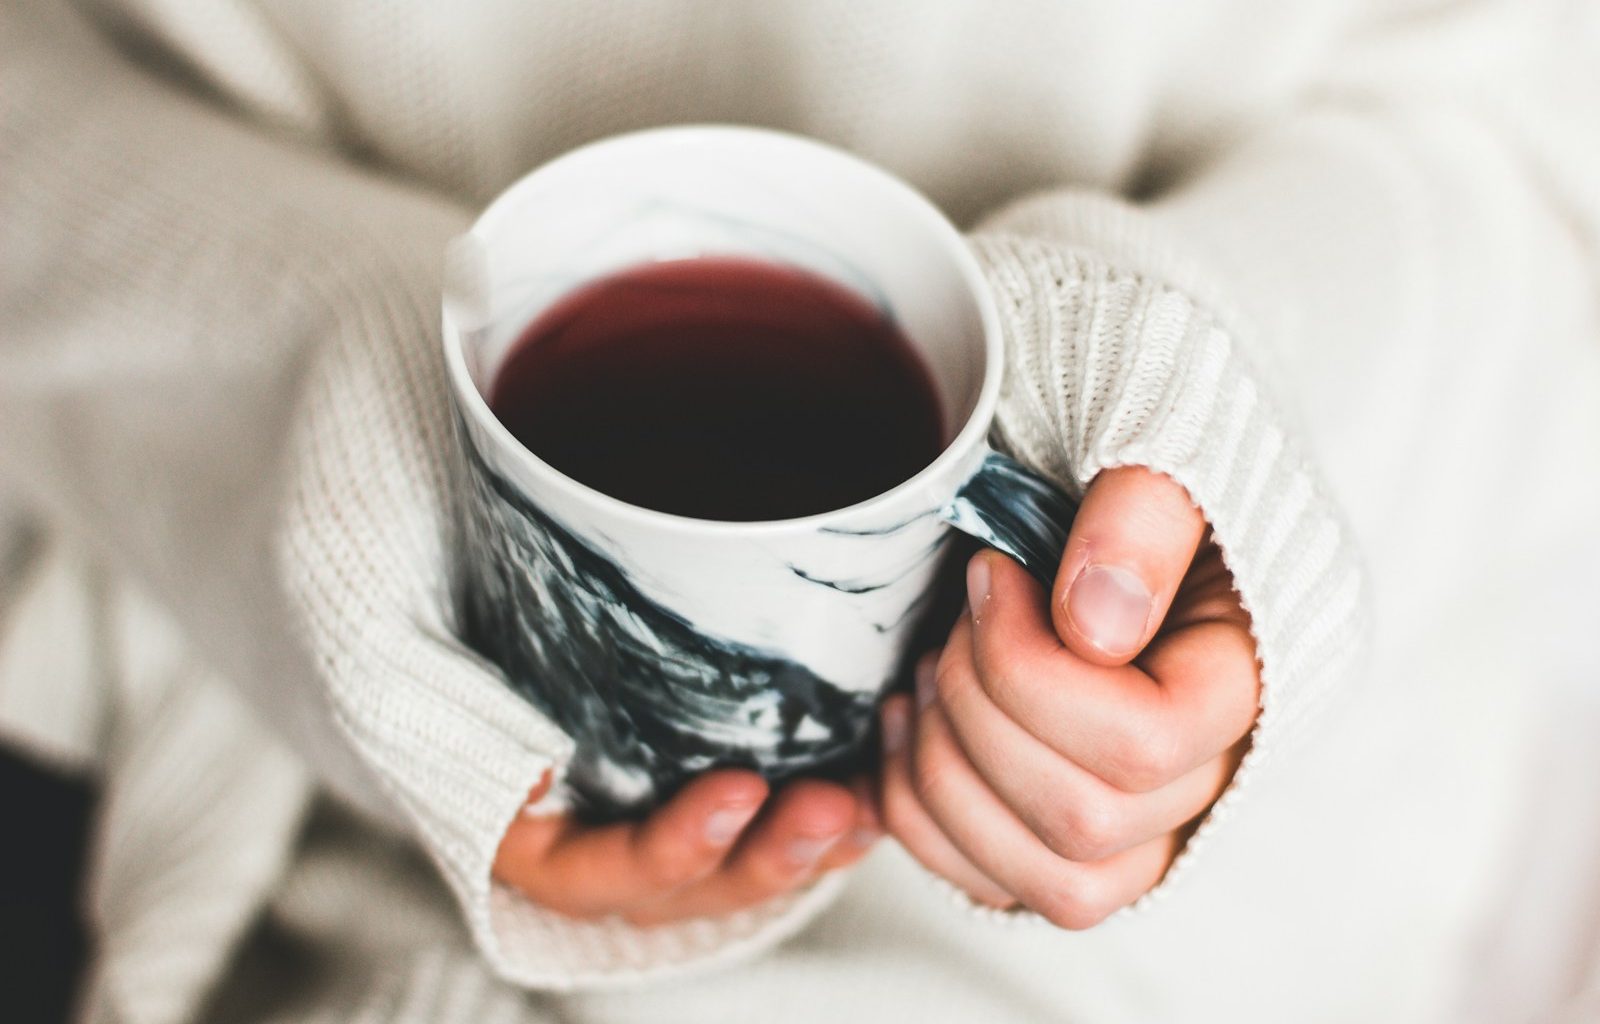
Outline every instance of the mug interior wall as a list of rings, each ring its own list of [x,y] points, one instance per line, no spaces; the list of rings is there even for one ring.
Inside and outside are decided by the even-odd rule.
[[[474,229],[487,254],[491,321],[465,359],[476,386],[484,395],[511,345],[539,313],[582,283],[638,263],[710,255],[743,256],[799,267],[843,284],[895,321],[928,362],[940,393],[947,443],[974,411],[984,379],[985,348],[980,310],[951,250],[963,243],[934,212],[896,181],[834,151],[785,136],[710,130],[628,137],[575,153],[543,169],[498,200]]]

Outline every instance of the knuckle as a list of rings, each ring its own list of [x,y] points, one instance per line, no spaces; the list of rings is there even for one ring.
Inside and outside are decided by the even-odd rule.
[[[1048,832],[1040,837],[1048,848],[1062,858],[1076,862],[1091,862],[1103,860],[1118,851],[1123,835],[1123,823],[1116,807],[1108,800],[1101,798],[1080,799],[1061,809],[1051,818]]]
[[[1029,908],[1054,925],[1065,930],[1080,931],[1091,928],[1103,921],[1115,909],[1097,892],[1097,888],[1089,878],[1059,879],[1056,884],[1042,887],[1038,891],[1030,892],[1024,902]]]
[[[749,852],[737,873],[734,888],[740,899],[747,903],[757,902],[784,893],[805,881],[809,874],[806,865],[797,863],[789,856],[786,842],[775,839]]]
[[[677,887],[694,879],[699,873],[702,865],[701,860],[692,850],[673,845],[650,851],[643,859],[642,868],[648,882],[654,887],[668,889]]]
[[[728,888],[731,899],[741,905],[753,904],[780,894],[786,888],[780,869],[774,857],[752,857],[730,877]]]
[[[1146,722],[1142,727],[1126,730],[1109,740],[1107,775],[1106,781],[1126,792],[1145,793],[1160,788],[1181,774],[1184,764],[1184,743],[1178,730],[1160,720]]]
[[[739,890],[739,895],[745,904],[760,902],[780,895],[798,886],[808,878],[810,873],[804,869],[796,868],[781,856],[775,854],[760,859],[747,874]]]

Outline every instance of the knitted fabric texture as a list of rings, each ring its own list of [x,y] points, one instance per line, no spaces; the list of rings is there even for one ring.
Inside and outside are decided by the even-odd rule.
[[[790,982],[869,1014],[879,993],[851,970],[886,972],[903,1013],[1027,1015],[1040,1005],[1093,1020],[1181,1017],[1186,993],[1284,1020],[1303,1006],[1306,973],[1321,969],[1326,1020],[1434,1005],[1496,864],[1518,792],[1507,782],[1519,699],[1496,662],[1468,658],[1443,681],[1429,661],[1501,642],[1448,585],[1469,547],[1487,566],[1542,567],[1540,507],[1588,514],[1574,482],[1545,502],[1541,465],[1587,465],[1596,405],[1577,368],[1600,323],[1594,296],[1600,157],[1593,71],[1542,1],[1376,16],[1369,5],[1198,4],[1154,18],[1137,5],[1044,4],[1023,19],[960,0],[908,11],[891,4],[454,5],[166,0],[12,0],[0,7],[0,550],[8,575],[32,536],[51,554],[0,588],[0,731],[62,764],[111,774],[93,907],[100,950],[88,1018],[154,1024],[191,1020],[289,934],[342,982],[282,984],[286,1019],[639,1019],[625,994],[552,996],[670,979],[685,1005],[751,986],[745,1010],[807,1020],[814,1003],[774,999]],[[1107,466],[1148,465],[1184,485],[1209,521],[1251,620],[1263,672],[1262,709],[1244,764],[1149,902],[1155,906],[1082,936],[1011,927],[1028,915],[957,914],[888,849],[851,875],[733,916],[652,929],[560,918],[491,879],[497,843],[546,772],[559,776],[572,744],[459,641],[450,601],[451,497],[458,485],[439,343],[441,254],[482,205],[530,168],[577,143],[631,128],[689,120],[768,124],[845,146],[912,182],[965,226],[1000,305],[1008,363],[994,440],[1077,492]],[[1407,632],[1389,637],[1375,677],[1385,691],[1335,753],[1314,750],[1365,643],[1369,589]],[[1406,926],[1354,939],[1336,905],[1362,885],[1381,892]],[[1348,869],[1369,843],[1347,820],[1389,812],[1384,853],[1427,870]],[[1199,933],[1240,954],[1239,966],[1146,950]],[[1273,900],[1320,912],[1291,959]],[[1527,569],[1506,605],[1560,575]],[[473,949],[503,981],[548,992],[520,1001],[488,977]],[[749,967],[699,987],[688,976],[738,960]],[[255,1009],[263,975],[232,993]],[[1321,786],[1319,805],[1275,782]],[[1471,780],[1441,785],[1419,762]]]

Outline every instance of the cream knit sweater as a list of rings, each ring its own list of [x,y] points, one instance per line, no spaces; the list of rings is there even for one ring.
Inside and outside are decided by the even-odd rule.
[[[1474,937],[1495,925],[1490,913],[1541,685],[1572,666],[1588,619],[1551,595],[1600,571],[1583,525],[1600,517],[1600,487],[1582,475],[1600,453],[1600,87],[1595,9],[1565,3],[1058,3],[432,3],[420,0],[9,0],[0,13],[0,460],[6,575],[0,582],[0,729],[43,756],[101,774],[105,791],[90,901],[100,946],[85,1016],[146,1024],[202,1019],[527,1020],[1419,1020],[1468,997]],[[1160,889],[1142,906],[1083,936],[955,906],[894,849],[801,895],[735,917],[652,930],[566,921],[491,883],[489,865],[503,828],[570,743],[453,638],[444,537],[453,477],[437,333],[441,249],[501,187],[571,145],[628,128],[685,120],[772,124],[845,145],[905,176],[966,225],[1004,308],[1010,363],[997,434],[1020,457],[1079,488],[1104,466],[1146,463],[1184,482],[1209,517],[1255,625],[1265,686],[1252,753]],[[1371,658],[1357,661],[1367,619],[1379,623]]]

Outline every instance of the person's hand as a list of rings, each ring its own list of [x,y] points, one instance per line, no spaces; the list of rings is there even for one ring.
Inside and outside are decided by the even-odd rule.
[[[718,770],[699,777],[643,821],[586,827],[566,815],[519,817],[507,830],[498,851],[493,874],[543,907],[580,920],[619,915],[635,925],[658,925],[691,918],[720,916],[755,905],[807,885],[823,873],[858,861],[881,834],[870,788],[863,783],[854,790],[820,780],[794,780],[770,795],[767,783],[752,771]],[[530,805],[541,797],[548,781],[530,795]]]
[[[1248,619],[1203,518],[1184,489],[1169,478],[1136,466],[1103,471],[1091,483],[1071,531],[1052,594],[1048,596],[1022,567],[995,552],[979,553],[967,566],[968,606],[941,652],[918,665],[917,697],[893,696],[882,709],[884,758],[880,807],[888,829],[923,865],[986,905],[1029,908],[1062,928],[1087,929],[1158,884],[1198,819],[1228,784],[1242,756],[1258,711],[1259,669]]]

